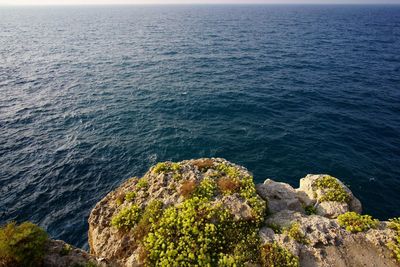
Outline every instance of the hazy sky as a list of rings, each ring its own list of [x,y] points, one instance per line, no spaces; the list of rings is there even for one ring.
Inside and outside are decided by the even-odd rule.
[[[400,4],[400,0],[0,0],[0,5],[66,5],[89,4],[190,4],[194,3],[201,4],[223,4],[227,3],[242,4],[247,4],[252,3],[256,4],[267,3],[280,3],[284,4],[293,3],[314,3],[325,4],[329,3],[348,4],[355,3],[376,4],[385,3]]]

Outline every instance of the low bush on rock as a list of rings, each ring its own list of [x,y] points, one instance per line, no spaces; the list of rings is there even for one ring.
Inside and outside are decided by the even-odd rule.
[[[351,199],[349,195],[340,183],[339,183],[337,179],[331,176],[327,175],[324,176],[316,180],[313,185],[316,189],[320,189],[323,193],[323,195],[317,200],[321,202],[328,201],[347,202]]]
[[[133,204],[133,205],[127,207],[121,210],[117,215],[112,218],[111,225],[119,229],[124,228],[131,228],[135,225],[139,218],[140,213],[140,209],[137,205]]]
[[[389,220],[389,224],[388,227],[396,231],[395,241],[394,242],[390,242],[387,244],[388,248],[392,251],[393,256],[400,264],[400,217],[398,218],[394,218]]]
[[[126,194],[124,198],[126,201],[130,202],[134,200],[137,194],[136,192],[130,192]]]
[[[369,215],[361,215],[357,213],[353,212],[348,212],[338,216],[338,221],[340,226],[344,227],[347,231],[354,233],[365,231],[371,228],[376,228],[379,224],[379,220],[375,219],[374,219]]]
[[[163,203],[161,201],[157,200],[153,200],[147,205],[136,226],[135,226],[133,234],[134,234],[136,240],[142,240],[149,232],[151,228],[152,224],[156,223],[162,214]]]
[[[306,214],[309,215],[313,215],[317,214],[317,210],[315,206],[314,208],[314,205],[307,205],[309,206],[305,206],[303,207]]]
[[[180,166],[179,163],[165,162],[161,162],[163,163],[159,163],[153,168],[153,172],[156,173],[160,173],[175,172],[180,170]]]
[[[291,226],[286,229],[285,229],[284,233],[285,231],[289,237],[295,240],[300,243],[304,244],[308,244],[309,242],[305,235],[302,231],[299,223],[293,223]]]
[[[260,238],[258,232],[265,215],[266,203],[257,194],[252,177],[247,175],[237,167],[212,161],[191,166],[203,170],[213,168],[210,172],[205,173],[193,180],[187,180],[180,183],[179,193],[186,198],[181,202],[165,206],[161,200],[154,200],[149,203],[141,210],[135,202],[130,206],[122,209],[112,219],[111,223],[115,228],[131,230],[138,245],[138,258],[147,266],[242,266],[246,263],[260,263]],[[230,209],[221,200],[228,191],[237,193],[237,202],[250,207],[250,217],[243,217],[239,214],[232,214]],[[179,164],[169,163],[162,163],[152,169],[152,173],[164,173],[171,183],[177,182],[169,172],[175,173]]]
[[[287,250],[281,247],[278,244],[274,243],[267,243],[261,247],[261,260],[262,266],[269,267],[298,267],[300,266],[299,261],[299,259]]]
[[[25,222],[18,225],[14,222],[12,222],[0,228],[0,266],[24,266],[28,267],[32,266],[40,266],[45,252],[45,246],[48,240],[48,236],[46,232],[35,224],[29,222]]]
[[[140,178],[136,185],[136,189],[138,190],[147,188],[148,186],[148,182],[145,178],[141,178],[141,180]]]

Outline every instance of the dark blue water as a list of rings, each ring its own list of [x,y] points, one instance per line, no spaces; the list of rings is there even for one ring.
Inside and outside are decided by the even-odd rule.
[[[366,212],[383,219],[400,214],[400,6],[200,6],[128,7],[82,7],[0,8],[0,223],[10,220],[30,220],[40,224],[54,237],[63,239],[77,246],[86,246],[87,217],[92,207],[107,193],[128,177],[142,174],[153,164],[158,161],[218,156],[243,165],[253,172],[258,183],[268,177],[298,186],[298,179],[309,173],[328,173],[344,180],[362,201]]]

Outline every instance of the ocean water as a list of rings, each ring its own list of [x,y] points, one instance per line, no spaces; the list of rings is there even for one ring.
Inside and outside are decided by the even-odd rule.
[[[0,7],[0,222],[30,220],[40,224],[55,238],[60,238],[80,247],[87,247],[87,217],[94,204],[128,177],[142,175],[149,167],[159,161],[209,157],[222,157],[249,168],[258,183],[269,177],[297,186],[299,179],[309,173],[328,173],[342,179],[364,203],[364,211],[383,220],[400,214],[400,6],[117,6],[107,7]]]

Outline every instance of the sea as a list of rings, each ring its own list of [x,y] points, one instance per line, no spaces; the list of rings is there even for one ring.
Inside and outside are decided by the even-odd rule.
[[[80,6],[0,7],[0,224],[10,221],[33,221],[48,231],[53,238],[62,239],[78,247],[87,248],[88,215],[95,204],[127,178],[142,175],[158,161],[176,161],[204,157],[221,157],[249,168],[258,184],[269,178],[298,186],[300,178],[308,174],[325,173],[340,178],[363,203],[364,212],[382,220],[400,215],[400,5],[166,5],[162,6]]]

